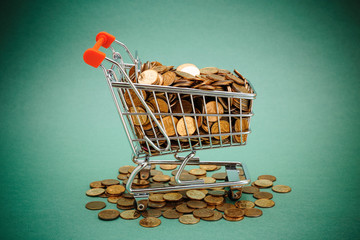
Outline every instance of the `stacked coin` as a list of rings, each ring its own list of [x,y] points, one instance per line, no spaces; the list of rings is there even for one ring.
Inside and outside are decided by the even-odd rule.
[[[272,185],[277,179],[271,175],[262,175],[250,186],[246,186],[242,188],[245,198],[250,194],[254,196],[254,201],[242,199],[234,202],[230,200],[226,189],[221,187],[215,188],[207,188],[206,183],[221,182],[226,178],[226,173],[219,167],[215,165],[200,165],[200,167],[182,171],[181,178],[183,180],[207,179],[204,185],[204,189],[196,189],[184,191],[178,191],[155,193],[150,194],[148,203],[148,207],[145,211],[140,212],[135,209],[135,200],[133,196],[125,191],[124,185],[127,181],[130,174],[133,170],[135,166],[124,166],[119,168],[118,180],[114,179],[108,179],[101,181],[97,181],[90,183],[90,189],[85,193],[89,196],[94,197],[106,197],[109,203],[115,204],[119,210],[113,209],[102,210],[98,215],[99,219],[104,220],[114,220],[120,218],[127,220],[134,220],[143,217],[138,223],[144,227],[155,227],[161,224],[160,216],[169,219],[178,219],[179,222],[185,224],[197,224],[200,220],[209,221],[216,221],[223,218],[228,221],[240,221],[247,217],[260,217],[264,212],[259,208],[269,208],[274,206],[273,194],[264,190],[269,189],[271,186],[274,193],[286,193],[291,191],[290,187],[283,185]],[[134,188],[157,187],[165,187],[176,184],[174,177],[177,172],[176,165],[160,165],[161,170],[157,170],[154,164],[147,180],[136,177],[132,186]],[[99,210],[105,208],[106,204],[100,201],[94,201],[86,204],[86,208],[92,210]],[[240,167],[238,170],[240,178],[244,176],[244,171]]]
[[[172,138],[171,150],[176,150],[180,148],[187,148],[201,144],[202,145],[236,143],[245,143],[247,139],[247,134],[240,134],[249,130],[249,117],[240,117],[240,114],[246,114],[251,112],[252,104],[252,99],[215,97],[192,94],[179,94],[168,92],[147,91],[143,90],[140,92],[148,107],[153,112],[168,136]],[[202,90],[249,93],[253,93],[252,89],[245,78],[235,69],[234,74],[227,70],[214,67],[206,67],[199,70],[194,64],[182,64],[175,69],[174,66],[165,66],[158,62],[145,62],[141,68],[141,72],[137,79],[134,67],[130,69],[129,74],[133,82],[148,85],[158,85],[185,88],[201,89]],[[143,139],[145,135],[150,138],[155,142],[160,145],[165,143],[165,139],[158,127],[150,116],[132,89],[123,89],[124,98],[128,107],[128,111],[133,114],[130,119],[134,128],[134,131],[138,138]],[[149,151],[148,147],[143,140],[142,145],[144,151]],[[240,133],[237,135],[227,135],[227,133]],[[150,146],[150,151],[156,152]]]

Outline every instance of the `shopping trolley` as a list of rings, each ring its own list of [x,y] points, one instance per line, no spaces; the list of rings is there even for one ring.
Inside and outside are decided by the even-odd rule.
[[[249,89],[248,93],[239,92],[211,91],[197,89],[167,86],[138,84],[137,80],[142,70],[142,64],[137,55],[133,56],[126,45],[115,39],[115,37],[105,32],[100,32],[96,37],[96,43],[93,48],[86,50],[84,54],[84,62],[96,68],[100,66],[103,71],[133,153],[132,159],[137,165],[130,175],[126,184],[126,190],[134,196],[137,209],[142,210],[146,209],[150,193],[222,187],[229,187],[229,197],[233,199],[239,199],[241,195],[241,187],[250,183],[250,178],[246,166],[240,162],[228,161],[202,161],[194,154],[200,150],[239,146],[246,145],[247,137],[250,132],[250,120],[253,115],[252,110],[252,100],[256,98],[256,93],[250,82],[245,79],[245,85]],[[180,165],[175,176],[175,184],[164,187],[133,188],[133,182],[135,178],[142,179],[149,179],[152,164],[171,164]],[[224,166],[227,174],[225,182],[206,183],[201,179],[184,181],[180,177],[186,165],[211,165]],[[163,120],[167,116],[179,118],[194,117],[196,129],[194,134],[189,133],[186,120],[184,121],[186,134],[167,134]],[[199,104],[206,105],[210,100],[216,102],[216,112],[198,111],[195,106]],[[209,126],[209,118],[214,118],[218,125],[218,129],[205,131],[199,125],[203,122]],[[228,119],[230,131],[222,132],[220,125],[221,119]],[[169,160],[155,160],[153,156],[173,154],[175,159]],[[124,57],[113,47],[123,48],[132,62],[126,63]],[[167,111],[162,111],[156,99],[160,99],[167,104]],[[100,46],[110,49],[112,57],[107,57],[105,53],[99,51]],[[220,113],[218,102],[228,109],[228,113]],[[156,100],[152,108],[145,100],[150,98]],[[184,97],[191,103],[189,107],[183,106]],[[180,106],[175,112],[172,107],[175,101]],[[141,123],[144,119],[149,120],[145,129]],[[184,157],[177,155],[184,152],[190,152]],[[239,126],[233,126],[235,118]],[[138,111],[138,106],[146,111]],[[242,172],[242,177],[238,174]]]

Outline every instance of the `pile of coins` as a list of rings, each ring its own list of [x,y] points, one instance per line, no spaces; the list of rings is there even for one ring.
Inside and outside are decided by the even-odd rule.
[[[253,218],[262,216],[263,212],[260,208],[270,208],[274,206],[273,193],[260,190],[264,189],[271,188],[274,193],[287,193],[291,191],[290,187],[283,185],[273,185],[277,178],[271,175],[262,175],[249,186],[242,187],[242,193],[246,194],[253,195],[255,201],[246,200],[230,201],[227,191],[223,188],[206,188],[206,183],[211,183],[224,181],[226,177],[226,172],[222,172],[220,166],[210,165],[200,165],[200,167],[184,171],[179,179],[186,180],[204,179],[205,184],[204,189],[200,189],[183,191],[175,191],[163,193],[151,193],[149,197],[148,208],[144,211],[140,212],[135,209],[135,200],[131,194],[127,193],[124,186],[135,166],[124,166],[119,169],[118,179],[108,179],[90,183],[90,188],[85,194],[91,197],[107,198],[109,204],[116,204],[117,209],[109,209],[103,210],[98,213],[98,218],[102,220],[114,220],[120,218],[127,220],[132,220],[143,217],[138,223],[144,227],[155,227],[161,224],[160,216],[169,219],[178,219],[179,222],[185,224],[197,224],[200,220],[209,221],[216,221],[222,219],[229,221],[240,221],[247,217]],[[156,170],[155,164],[150,171],[151,177],[147,180],[136,178],[133,183],[133,188],[164,187],[171,185],[175,185],[174,176],[177,171],[177,165],[159,165],[161,170],[167,171],[171,172],[171,176],[160,170]],[[87,203],[85,207],[90,210],[100,210],[106,207],[106,203],[102,201],[93,201]],[[239,168],[239,177],[244,180],[244,172]],[[220,170],[220,172],[216,172],[209,176],[209,172]]]
[[[187,139],[179,138],[181,143],[172,139],[171,149],[176,150],[180,148],[188,148],[189,145],[196,146],[201,142],[202,145],[218,144],[221,142],[225,144],[233,142],[238,143],[242,143],[246,142],[247,134],[234,135],[231,137],[225,133],[241,132],[245,132],[249,130],[250,117],[224,117],[220,115],[231,114],[245,114],[251,112],[252,104],[252,100],[239,98],[230,98],[206,96],[191,94],[182,94],[146,91],[142,90],[140,92],[150,110],[154,113],[169,137],[188,137]],[[193,64],[186,63],[179,66],[175,69],[174,66],[166,66],[156,61],[144,63],[141,68],[141,74],[136,78],[134,67],[129,70],[129,75],[132,81],[139,84],[168,86],[175,87],[232,92],[253,93],[253,90],[244,77],[235,69],[234,74],[227,70],[214,67],[207,67],[200,69]],[[143,114],[131,115],[131,120],[135,133],[139,139],[143,139],[144,135],[150,138],[163,138],[162,134],[152,119],[147,113],[145,108],[132,89],[123,89],[124,98],[130,113],[145,113]],[[215,137],[193,137],[191,136],[212,135],[215,134]],[[146,144],[142,143],[143,150],[148,151]],[[217,115],[206,116],[200,114],[215,114]],[[164,144],[166,140],[162,140],[159,144]],[[161,113],[170,114],[171,115],[161,115]],[[185,114],[195,114],[191,116]]]

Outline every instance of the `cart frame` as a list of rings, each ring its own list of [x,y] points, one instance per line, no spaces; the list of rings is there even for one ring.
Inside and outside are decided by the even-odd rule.
[[[250,180],[249,174],[245,165],[239,162],[225,161],[201,161],[195,157],[196,151],[201,150],[246,145],[247,135],[251,133],[250,126],[250,120],[253,115],[252,110],[252,100],[256,98],[256,93],[251,83],[245,80],[250,88],[250,93],[215,91],[210,91],[195,89],[166,86],[137,84],[133,82],[129,72],[132,67],[134,71],[133,78],[137,79],[141,71],[141,62],[137,56],[132,55],[127,46],[108,33],[102,32],[97,35],[95,46],[84,53],[84,59],[86,63],[94,67],[100,66],[104,73],[106,80],[132,150],[134,163],[138,164],[131,174],[126,185],[128,192],[134,195],[137,203],[137,210],[145,210],[150,192],[160,192],[219,187],[230,187],[232,199],[238,199],[241,195],[241,186],[249,184]],[[189,134],[187,125],[185,120],[185,126],[187,135],[183,136],[168,136],[164,128],[163,116],[180,117],[206,118],[209,127],[209,117],[216,117],[219,128],[218,133],[211,133],[209,129],[207,134],[200,134],[200,129],[196,120],[197,135]],[[175,164],[180,166],[175,176],[175,186],[135,189],[131,186],[135,178],[149,179],[151,164]],[[186,165],[212,165],[225,166],[228,179],[224,182],[206,184],[200,179],[192,181],[181,181],[180,177]],[[206,104],[208,97],[216,101],[216,114],[207,113],[205,107],[205,113],[196,113],[194,101],[202,101]],[[225,99],[229,110],[231,108],[231,101],[237,100],[240,104],[239,112],[224,114],[219,114],[218,102]],[[154,136],[149,137],[141,124],[136,129],[134,122],[139,121],[141,116],[148,116]],[[233,132],[232,118],[240,119],[240,129],[243,129],[242,118],[247,118],[250,127],[245,131]],[[125,63],[122,55],[112,47],[112,42],[124,49],[133,63]],[[181,112],[172,112],[169,95],[177,97],[181,108]],[[155,99],[157,111],[151,110],[145,100],[144,91],[151,95]],[[228,118],[230,123],[230,132],[222,133],[220,127],[220,118]],[[185,94],[190,99],[193,112],[187,113],[183,108],[182,98]],[[157,102],[159,94],[168,105],[169,112],[161,112]],[[154,160],[149,157],[174,153],[175,160]],[[111,49],[112,58],[106,57],[106,55],[98,50],[101,46]],[[134,100],[140,101],[142,107],[147,112],[137,112]],[[249,101],[249,111],[242,111],[242,101]],[[244,180],[239,179],[239,167],[244,170]],[[183,158],[177,155],[183,152],[191,152]],[[234,140],[235,135],[240,137],[240,143]],[[203,139],[209,141],[208,145],[202,144]],[[109,63],[109,67],[105,67],[103,60]],[[129,111],[132,106],[135,112]],[[184,141],[188,144],[183,148]],[[124,98],[127,93],[128,99]]]

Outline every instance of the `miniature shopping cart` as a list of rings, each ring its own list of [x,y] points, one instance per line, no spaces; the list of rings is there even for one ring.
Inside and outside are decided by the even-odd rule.
[[[136,80],[140,74],[142,65],[137,55],[133,56],[125,45],[106,32],[100,32],[96,37],[96,43],[93,48],[86,50],[84,54],[84,62],[96,68],[100,66],[103,71],[116,107],[121,119],[133,153],[133,161],[137,166],[130,175],[126,185],[127,191],[135,196],[138,211],[146,209],[149,193],[154,192],[162,192],[221,187],[229,187],[229,197],[233,199],[239,199],[241,195],[241,187],[250,183],[250,178],[246,168],[243,163],[230,161],[202,161],[194,155],[199,150],[239,146],[246,145],[247,136],[250,132],[250,120],[253,115],[252,110],[252,101],[257,96],[251,83],[245,80],[250,89],[249,93],[218,91],[210,91],[197,89],[157,85],[151,85],[137,84]],[[163,120],[164,116],[183,118],[191,116],[195,119],[202,118],[205,123],[209,117],[216,117],[218,122],[222,119],[229,118],[230,131],[222,132],[221,128],[214,132],[203,132],[198,125],[199,121],[195,121],[196,133],[183,135],[176,134],[169,136],[165,130]],[[152,164],[171,164],[180,165],[175,177],[175,185],[163,187],[152,187],[137,189],[131,187],[135,178],[144,179],[149,179]],[[224,182],[206,183],[201,179],[184,181],[180,177],[186,165],[210,165],[225,166],[227,176]],[[216,103],[223,102],[230,112],[222,114],[217,109],[216,113],[209,113],[196,111],[195,106],[198,101],[205,105],[210,99]],[[169,112],[156,111],[160,106],[151,109],[146,102],[145,97],[154,99],[161,98],[168,106]],[[156,160],[152,157],[167,154],[173,154],[176,159],[168,160]],[[185,111],[181,101],[185,96],[191,104],[191,111]],[[114,47],[125,50],[132,63],[126,63],[124,57]],[[232,118],[240,120],[240,131],[235,131],[232,125]],[[146,130],[143,125],[135,124],[145,117],[150,120]],[[112,57],[107,57],[105,53],[99,51],[100,46],[110,49]],[[171,106],[174,101],[180,103],[180,110],[173,112]],[[247,109],[231,107],[234,102],[240,104],[247,103]],[[138,112],[138,106],[142,107],[146,111]],[[182,157],[177,154],[188,152],[186,156]],[[248,123],[247,129],[243,128],[244,122]],[[188,127],[185,120],[185,128],[188,133]],[[243,174],[241,178],[239,171]]]

